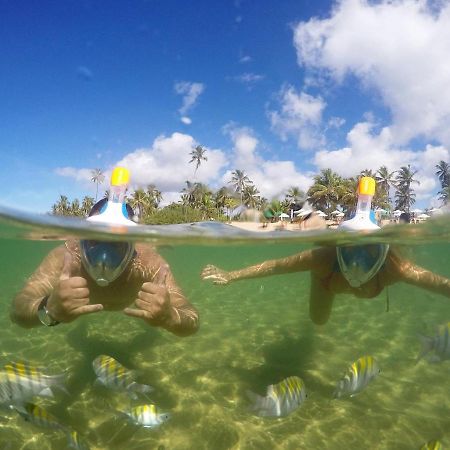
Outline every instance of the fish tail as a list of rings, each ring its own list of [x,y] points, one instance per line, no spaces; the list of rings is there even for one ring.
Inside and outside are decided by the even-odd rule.
[[[154,391],[154,389],[152,386],[144,384],[138,384],[140,383],[132,382],[128,387],[129,390],[143,394],[147,394]]]
[[[246,394],[248,398],[251,403],[250,410],[254,412],[260,416],[275,416],[279,415],[276,406],[277,406],[273,399],[269,397],[264,397],[257,394],[247,389]]]
[[[416,364],[426,355],[433,349],[433,338],[420,334],[418,334],[419,339],[422,347],[419,354],[416,359]]]

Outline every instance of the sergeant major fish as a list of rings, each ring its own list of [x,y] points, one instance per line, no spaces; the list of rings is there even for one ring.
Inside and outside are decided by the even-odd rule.
[[[430,362],[439,362],[445,360],[450,359],[450,322],[438,326],[435,334],[433,337],[418,335],[422,343],[422,348],[417,360],[417,362],[424,357]],[[431,352],[435,353],[431,355],[428,354]]]
[[[109,388],[119,390],[121,389],[127,391],[131,398],[137,399],[136,391],[137,392],[145,394],[153,391],[153,387],[144,384],[140,384],[135,381],[135,373],[132,371],[127,369],[112,357],[105,355],[99,355],[93,362],[93,369],[97,376],[97,382],[98,382]]]
[[[380,368],[372,356],[363,356],[353,363],[351,365],[344,376],[337,384],[333,396],[335,398],[339,398],[346,395],[353,396],[363,390],[369,383],[373,379],[381,372]]]
[[[159,412],[154,404],[146,404],[144,405],[137,406],[128,411],[124,412],[135,424],[143,426],[145,428],[153,428],[157,427],[169,419],[170,415],[167,413],[163,413]]]
[[[59,422],[56,417],[48,412],[44,409],[39,406],[32,403],[25,403],[24,405],[18,406],[13,407],[25,420],[30,422],[40,427],[45,428],[66,430],[66,427]]]
[[[19,404],[29,400],[36,396],[42,396],[53,397],[53,393],[52,388],[58,388],[66,392],[64,387],[65,373],[56,375],[46,375],[40,369],[28,364],[15,362],[6,365],[0,371],[0,404],[5,405],[10,405]]]
[[[277,417],[286,416],[299,407],[307,397],[305,385],[302,379],[296,376],[292,376],[285,379],[279,383],[267,386],[267,392],[265,398],[250,391],[247,391],[247,396],[252,403],[251,410],[255,412],[258,416],[267,417]]]

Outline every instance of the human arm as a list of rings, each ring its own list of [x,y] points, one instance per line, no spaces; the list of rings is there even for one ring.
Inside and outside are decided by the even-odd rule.
[[[429,290],[429,291],[441,294],[447,297],[450,297],[450,279],[430,271],[414,264],[410,261],[401,257],[397,253],[392,253],[389,260],[390,264],[393,270],[393,276],[397,279],[394,281],[401,281]]]
[[[80,315],[101,310],[103,305],[90,305],[86,280],[81,277],[73,277],[71,273],[72,267],[72,255],[65,246],[61,245],[50,252],[35,271],[28,279],[22,289],[14,298],[10,315],[12,320],[19,325],[27,328],[42,325],[38,317],[38,308],[43,299],[47,297],[47,309],[52,318],[58,322],[70,322]]]
[[[258,264],[234,271],[225,271],[213,265],[208,265],[201,271],[201,278],[205,280],[211,279],[216,284],[226,284],[243,279],[258,278],[281,274],[318,269],[320,265],[321,261],[328,259],[329,249],[316,249],[312,250],[307,250],[288,257],[278,259],[268,260]]]
[[[124,313],[130,316],[140,318],[150,325],[164,328],[178,336],[187,336],[193,334],[198,330],[199,324],[198,312],[188,301],[177,284],[171,271],[169,266],[162,257],[156,254],[151,255],[143,253],[140,258],[140,260],[148,265],[142,268],[142,272],[148,275],[144,276],[150,281],[144,281],[134,303],[136,307],[131,307],[124,309]]]

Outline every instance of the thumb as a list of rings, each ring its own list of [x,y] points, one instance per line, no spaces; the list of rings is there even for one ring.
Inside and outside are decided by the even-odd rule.
[[[169,272],[169,268],[168,264],[162,264],[159,269],[156,273],[152,281],[154,283],[160,285],[165,285],[166,278]]]
[[[59,279],[62,280],[67,280],[70,278],[71,274],[72,256],[70,252],[66,251],[64,255],[64,260],[62,270]]]

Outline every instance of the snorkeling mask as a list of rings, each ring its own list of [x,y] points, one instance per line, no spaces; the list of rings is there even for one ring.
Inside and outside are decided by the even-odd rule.
[[[81,240],[80,244],[81,258],[82,263],[85,269],[95,282],[100,286],[107,286],[121,275],[132,259],[135,253],[133,244],[129,242],[86,240]],[[129,219],[133,211],[125,202],[125,195],[128,184],[129,176],[128,170],[124,168],[118,167],[113,170],[111,178],[110,194],[108,199],[103,199],[96,203],[92,209],[87,221],[108,224],[112,226],[136,226],[136,223]]]
[[[363,245],[339,246],[336,248],[337,254],[337,259],[341,272],[348,282],[353,287],[359,287],[375,276],[383,265],[385,261],[389,248],[389,244],[367,244]],[[375,180],[370,177],[361,177],[358,189],[358,202],[355,215],[352,219],[347,220],[342,223],[339,228],[348,231],[376,230],[380,228],[371,218],[371,203],[375,190]]]

